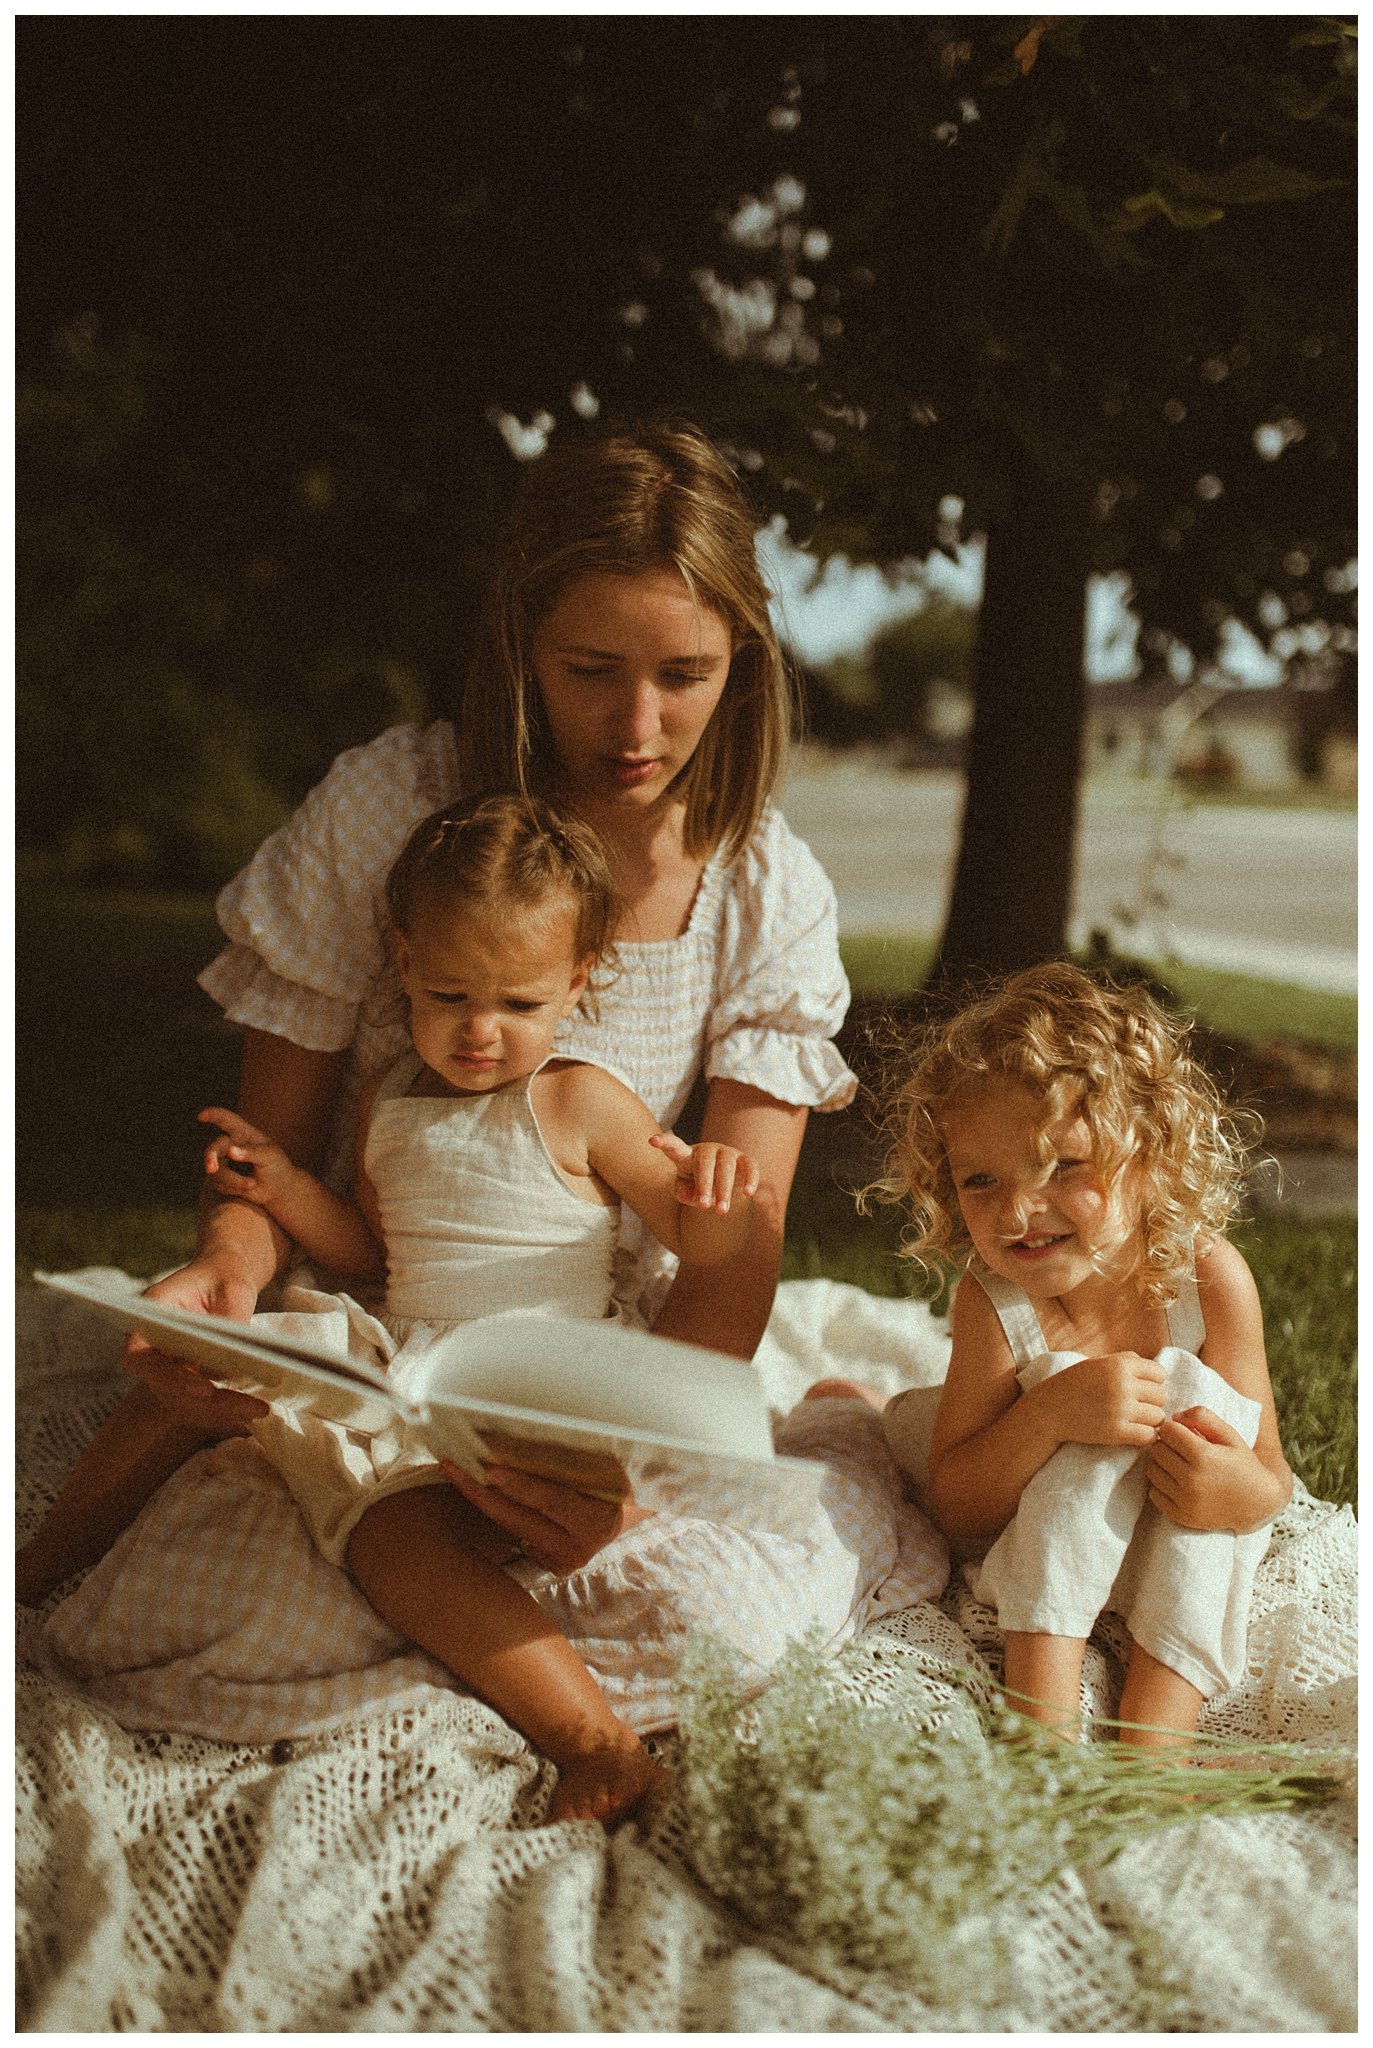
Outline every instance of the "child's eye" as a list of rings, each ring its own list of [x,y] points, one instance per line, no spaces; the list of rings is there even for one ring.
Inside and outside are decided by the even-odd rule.
[[[437,1004],[446,1006],[461,1005],[467,998],[463,992],[443,991],[426,991],[428,999]]]
[[[518,999],[512,998],[507,1001],[506,1007],[515,1014],[521,1015],[530,1014],[538,1010],[542,1007],[541,1003],[532,999]]]
[[[984,1190],[993,1185],[994,1177],[987,1173],[976,1173],[963,1178],[959,1184],[960,1188],[965,1191],[977,1191]]]
[[[707,670],[674,671],[666,672],[663,678],[665,686],[671,688],[688,688],[707,682],[710,678],[711,671]]]
[[[1090,1164],[1088,1160],[1080,1158],[1061,1158],[1056,1161],[1056,1172],[1065,1173]]]

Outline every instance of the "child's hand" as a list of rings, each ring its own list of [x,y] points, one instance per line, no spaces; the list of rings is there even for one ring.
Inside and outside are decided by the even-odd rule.
[[[664,1153],[677,1170],[676,1197],[681,1204],[728,1213],[735,1194],[751,1198],[759,1187],[760,1173],[756,1163],[733,1147],[711,1142],[689,1146],[672,1132],[657,1132],[648,1142]]]
[[[284,1192],[298,1171],[284,1149],[233,1111],[213,1106],[198,1113],[198,1121],[218,1125],[223,1134],[207,1147],[204,1160],[206,1175],[221,1176],[219,1192],[270,1207]]]
[[[1110,1446],[1142,1447],[1153,1442],[1166,1413],[1164,1402],[1165,1372],[1159,1361],[1126,1350],[1083,1359],[1041,1383],[1045,1397],[1057,1404],[1056,1412],[1064,1441]]]
[[[1202,1531],[1244,1533],[1260,1526],[1284,1504],[1284,1490],[1235,1430],[1208,1408],[1200,1406],[1180,1412],[1160,1425],[1157,1445],[1148,1463],[1149,1498],[1157,1509],[1180,1527]]]

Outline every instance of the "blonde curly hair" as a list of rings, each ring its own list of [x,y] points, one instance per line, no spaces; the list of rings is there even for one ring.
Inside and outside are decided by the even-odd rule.
[[[1068,962],[1020,970],[950,1016],[926,1026],[904,1053],[912,1064],[886,1118],[890,1144],[883,1176],[862,1192],[860,1207],[871,1198],[909,1204],[900,1253],[918,1263],[967,1256],[971,1248],[946,1156],[943,1125],[950,1112],[989,1082],[1014,1085],[1043,1100],[1041,1133],[1070,1111],[1082,1114],[1092,1133],[1093,1162],[1108,1186],[1129,1161],[1140,1169],[1141,1223],[1132,1264],[1118,1277],[1135,1279],[1150,1299],[1171,1300],[1190,1267],[1195,1237],[1221,1234],[1239,1211],[1249,1147],[1258,1136],[1258,1118],[1228,1111],[1215,1084],[1186,1049],[1191,1026],[1166,1012],[1143,985],[1117,986],[1097,979]]]

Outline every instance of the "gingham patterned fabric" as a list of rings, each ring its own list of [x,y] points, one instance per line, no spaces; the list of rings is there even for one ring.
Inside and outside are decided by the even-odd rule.
[[[253,1443],[238,1438],[199,1455],[179,1470],[49,1621],[37,1654],[48,1673],[74,1684],[127,1727],[173,1730],[235,1741],[266,1742],[320,1732],[370,1708],[454,1684],[444,1668],[414,1650],[377,1618],[343,1571],[318,1555],[287,1487]],[[846,1402],[805,1403],[778,1431],[779,1448],[827,1465],[820,1505],[804,1540],[745,1531],[686,1516],[657,1515],[621,1536],[580,1571],[561,1578],[529,1565],[513,1569],[590,1665],[616,1711],[642,1734],[675,1724],[674,1679],[688,1629],[708,1626],[735,1644],[760,1687],[789,1639],[816,1627],[836,1645],[869,1620],[939,1594],[948,1576],[947,1552],[934,1527],[904,1497],[874,1411]]]
[[[851,1099],[857,1084],[830,1041],[844,1018],[850,992],[839,960],[834,890],[810,851],[770,807],[748,847],[734,863],[710,859],[683,935],[671,941],[623,943],[618,949],[619,971],[600,994],[596,1018],[581,1010],[566,1024],[558,1046],[615,1068],[666,1124],[678,1116],[697,1074],[745,1081],[787,1103],[837,1110]],[[232,944],[202,974],[201,983],[234,1020],[317,1050],[352,1048],[359,1073],[370,1077],[407,1048],[403,1001],[389,951],[383,889],[388,869],[418,819],[459,796],[454,729],[441,720],[427,727],[400,726],[341,756],[288,822],[220,894],[216,911]]]
[[[666,1128],[676,1122],[698,1076],[746,1082],[783,1102],[831,1112],[851,1101],[857,1082],[831,1042],[848,1009],[849,989],[839,957],[834,892],[820,865],[772,807],[736,861],[711,858],[701,879],[685,933],[671,941],[619,943],[616,974],[599,990],[595,1015],[579,1009],[558,1034],[557,1049],[599,1062],[624,1077]],[[390,954],[384,896],[385,876],[414,824],[460,794],[454,728],[442,720],[425,727],[399,726],[340,756],[290,820],[220,894],[216,909],[231,944],[199,978],[230,1019],[315,1050],[352,1050],[332,1151],[331,1177],[342,1186],[349,1171],[355,1102],[362,1082],[390,1066],[408,1047],[403,996]],[[675,1263],[626,1209],[616,1273],[616,1298],[629,1320],[651,1323]]]

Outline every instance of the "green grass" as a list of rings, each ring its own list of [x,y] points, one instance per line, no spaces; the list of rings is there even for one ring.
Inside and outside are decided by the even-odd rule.
[[[1235,1241],[1254,1271],[1264,1311],[1265,1339],[1283,1445],[1292,1467],[1318,1497],[1357,1504],[1356,1350],[1357,1336],[1357,1226],[1353,1216],[1304,1222],[1279,1215],[1258,1219],[1237,1231]]]
[[[194,1250],[196,1239],[196,1210],[191,1206],[129,1205],[101,1202],[87,1205],[24,1205],[18,1209],[16,1221],[16,1282],[22,1285],[35,1270],[61,1272],[90,1265],[115,1267],[146,1280],[184,1264]]]
[[[1283,1037],[1338,1051],[1353,1050],[1357,1044],[1357,998],[1200,966],[1151,960],[1145,964],[1174,991],[1181,1009],[1195,1014],[1220,1035],[1242,1039]],[[850,933],[841,937],[841,954],[855,994],[877,998],[899,996],[919,986],[934,957],[936,941],[932,935],[909,936]]]

